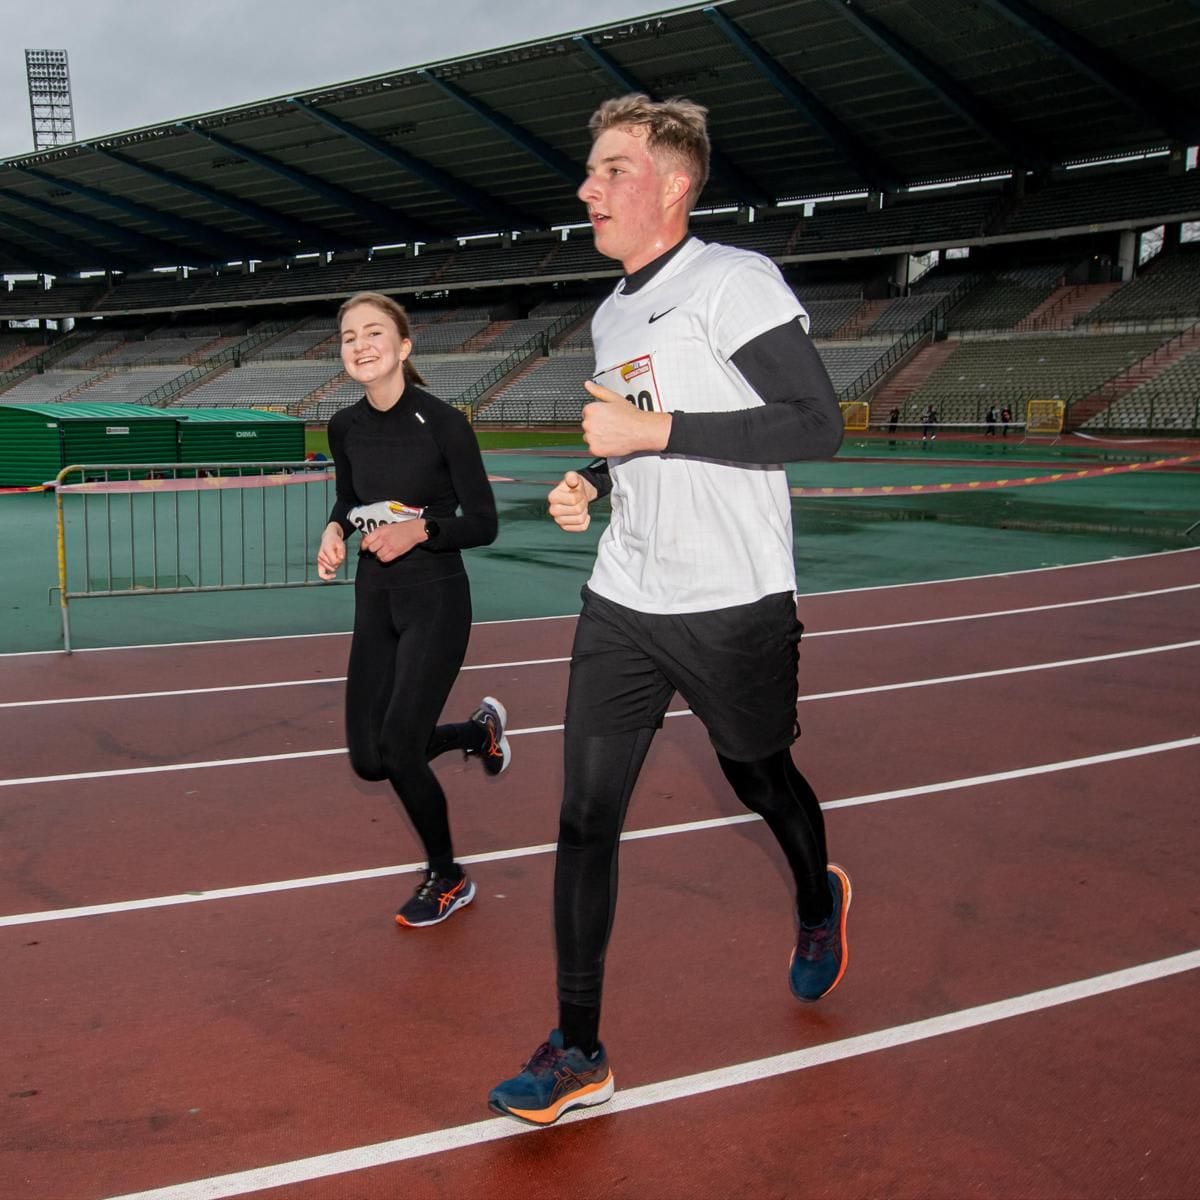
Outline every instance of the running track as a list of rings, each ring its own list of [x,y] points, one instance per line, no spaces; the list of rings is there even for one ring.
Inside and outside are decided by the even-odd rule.
[[[413,886],[418,850],[382,787],[355,782],[341,749],[341,682],[348,639],[340,636],[0,657],[0,1002],[4,1016],[0,1196],[52,1200],[137,1196],[193,1200],[253,1194],[271,1200],[383,1200],[434,1197],[1195,1197],[1200,1049],[1197,785],[1200,768],[1200,550],[1026,573],[803,598],[799,761],[826,804],[831,850],[854,880],[848,975],[835,993],[814,1007],[793,1003],[784,980],[791,933],[785,870],[760,822],[745,817],[721,781],[699,725],[680,705],[656,741],[630,812],[603,1027],[619,1088],[615,1102],[537,1132],[486,1112],[487,1087],[516,1068],[554,1021],[549,907],[570,618],[480,625],[448,711],[465,714],[485,692],[507,702],[514,731],[514,767],[497,781],[451,756],[440,760],[461,857],[473,861],[478,903],[435,931],[398,931],[390,913]]]

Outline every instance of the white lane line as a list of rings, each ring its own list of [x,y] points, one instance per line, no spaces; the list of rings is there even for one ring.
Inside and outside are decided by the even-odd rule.
[[[1195,648],[1200,646],[1199,640],[1155,646],[1140,649],[948,676],[933,677],[831,692],[800,695],[798,702],[803,703],[958,683],[1043,671],[1054,670]],[[0,778],[0,787],[21,786],[226,767],[311,757],[323,757],[346,753],[345,747],[317,750],[201,761],[29,777]],[[556,724],[505,731],[509,737],[563,731],[563,724]],[[692,716],[692,710],[686,708],[667,712],[666,717]]]
[[[129,693],[60,697],[32,700],[0,702],[0,709],[27,708],[85,703],[124,701],[250,691],[345,682],[347,676],[324,676],[315,678],[234,685],[222,685],[199,688],[176,689]],[[461,672],[505,669],[563,663],[568,662],[570,657],[519,660],[462,666]]]
[[[424,861],[317,876],[76,907],[0,916],[0,928],[129,912],[219,900],[223,900],[382,878],[423,871]],[[1096,755],[874,793],[823,802],[820,807],[827,811],[973,788],[1200,746],[1200,734],[1193,737],[1112,751]],[[621,841],[628,842],[713,830],[761,820],[756,814],[748,813],[628,831],[621,834]],[[553,853],[556,845],[548,843],[462,856],[459,860],[466,864],[488,863]]]
[[[263,642],[296,641],[302,642],[309,639],[335,637],[351,637],[352,630],[282,635],[264,635],[235,638],[225,638],[178,642],[132,644],[96,647],[78,647],[73,649],[72,654],[109,653],[136,650],[155,650],[171,648],[250,644]],[[561,620],[574,620],[578,613],[533,617],[498,619],[472,622],[472,628],[496,625],[520,624]],[[53,650],[10,652],[0,653],[0,658],[32,657],[52,655],[60,656],[64,653],[61,649]]]
[[[1190,649],[1200,646],[1200,640],[1184,642],[1071,659],[931,678],[822,693],[805,694],[799,697],[799,702],[817,701],[876,693],[934,686],[1072,667]]]
[[[1200,965],[1200,949],[945,1014],[798,1050],[619,1091],[607,1105],[575,1110],[559,1121],[558,1126],[603,1119],[728,1088],[737,1087],[1026,1016],[1196,970]],[[500,1117],[465,1125],[110,1198],[114,1200],[218,1200],[465,1149],[518,1136],[536,1134],[554,1138],[557,1126],[542,1130]]]
[[[1200,583],[1188,585],[1021,608],[821,631],[806,633],[805,640],[883,631],[891,631],[944,624],[1024,615],[1061,609],[1112,603],[1200,589]],[[0,702],[0,709],[21,708],[99,702],[110,702],[211,694],[345,682],[345,676],[324,676],[319,678],[197,688]],[[462,667],[462,672],[510,669],[567,663],[571,660],[568,656],[473,664]]]
[[[936,618],[913,620],[893,623],[805,633],[805,639],[901,629],[968,621],[990,619],[1119,602],[1200,589],[1200,583],[1136,592],[1117,594],[1070,601],[1018,608],[961,614]]]
[[[911,581],[805,593],[800,596],[834,596],[849,595],[974,582],[992,579],[1005,579],[1096,567],[1111,567],[1131,562],[1200,552],[1200,547],[1186,547],[1174,550],[1154,551],[1130,556],[1112,556],[1098,560],[1092,560],[1076,563],[1068,563],[974,575]]]
[[[1200,547],[1186,547],[1175,550],[1165,550],[1125,556],[1111,556],[1103,559],[973,575],[799,593],[800,598],[847,595],[965,583],[998,578],[1007,578],[1092,567],[1110,567],[1124,563],[1200,552]],[[110,653],[137,650],[244,644],[289,640],[301,642],[311,638],[350,637],[351,630],[288,635],[266,635],[238,638],[212,639],[183,642],[133,644],[101,647],[78,647],[73,650],[73,654]],[[474,622],[473,627],[479,627],[577,619],[578,612],[573,613],[523,618],[509,618]],[[32,657],[63,654],[62,649],[35,651],[0,652],[0,658]]]
[[[81,781],[84,780],[197,770],[341,755],[346,753],[346,747],[333,748],[216,760],[164,764],[146,767],[115,769],[9,779],[0,779],[0,787]],[[514,736],[518,731],[510,731],[507,736]]]

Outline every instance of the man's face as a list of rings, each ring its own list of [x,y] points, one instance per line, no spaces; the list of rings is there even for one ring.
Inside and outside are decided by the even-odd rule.
[[[586,205],[598,252],[621,262],[627,274],[641,268],[678,241],[682,228],[686,226],[686,210],[679,180],[687,181],[680,171],[664,167],[654,160],[647,146],[648,131],[642,125],[608,128],[594,141],[587,165],[587,176],[576,195]]]

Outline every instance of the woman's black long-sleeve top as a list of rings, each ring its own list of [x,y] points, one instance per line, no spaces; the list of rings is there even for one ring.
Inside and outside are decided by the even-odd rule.
[[[472,427],[463,412],[409,383],[397,404],[384,412],[373,408],[365,397],[333,415],[327,431],[336,473],[336,499],[329,521],[339,523],[346,538],[355,531],[347,516],[355,506],[390,500],[421,508],[437,523],[439,532],[402,557],[384,565],[371,554],[360,552],[359,574],[374,586],[408,586],[464,572],[460,550],[493,543],[499,530],[495,502]]]

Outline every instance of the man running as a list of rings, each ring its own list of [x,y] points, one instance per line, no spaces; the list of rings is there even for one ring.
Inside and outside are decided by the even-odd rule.
[[[612,511],[584,597],[574,643],[565,725],[565,777],[554,890],[560,1023],[517,1075],[491,1090],[492,1109],[544,1126],[575,1106],[599,1104],[613,1095],[613,1077],[598,1033],[603,967],[615,907],[618,842],[628,803],[646,752],[676,689],[705,726],[722,770],[742,803],[763,817],[787,857],[795,882],[798,932],[789,967],[790,990],[800,1000],[815,1001],[836,986],[846,966],[845,928],[851,885],[842,869],[828,863],[821,807],[788,749],[796,736],[798,642],[790,499],[782,462],[830,457],[841,443],[842,419],[828,375],[807,334],[808,316],[772,262],[757,254],[688,237],[688,219],[708,175],[706,109],[684,99],[659,102],[635,94],[604,103],[590,121],[594,140],[579,198],[586,204],[598,251],[621,262],[626,274],[592,321],[598,373],[584,385],[593,400],[583,410],[584,440],[599,460],[581,472],[569,472],[549,496],[549,514],[568,533],[587,529],[590,503],[611,493]]]

